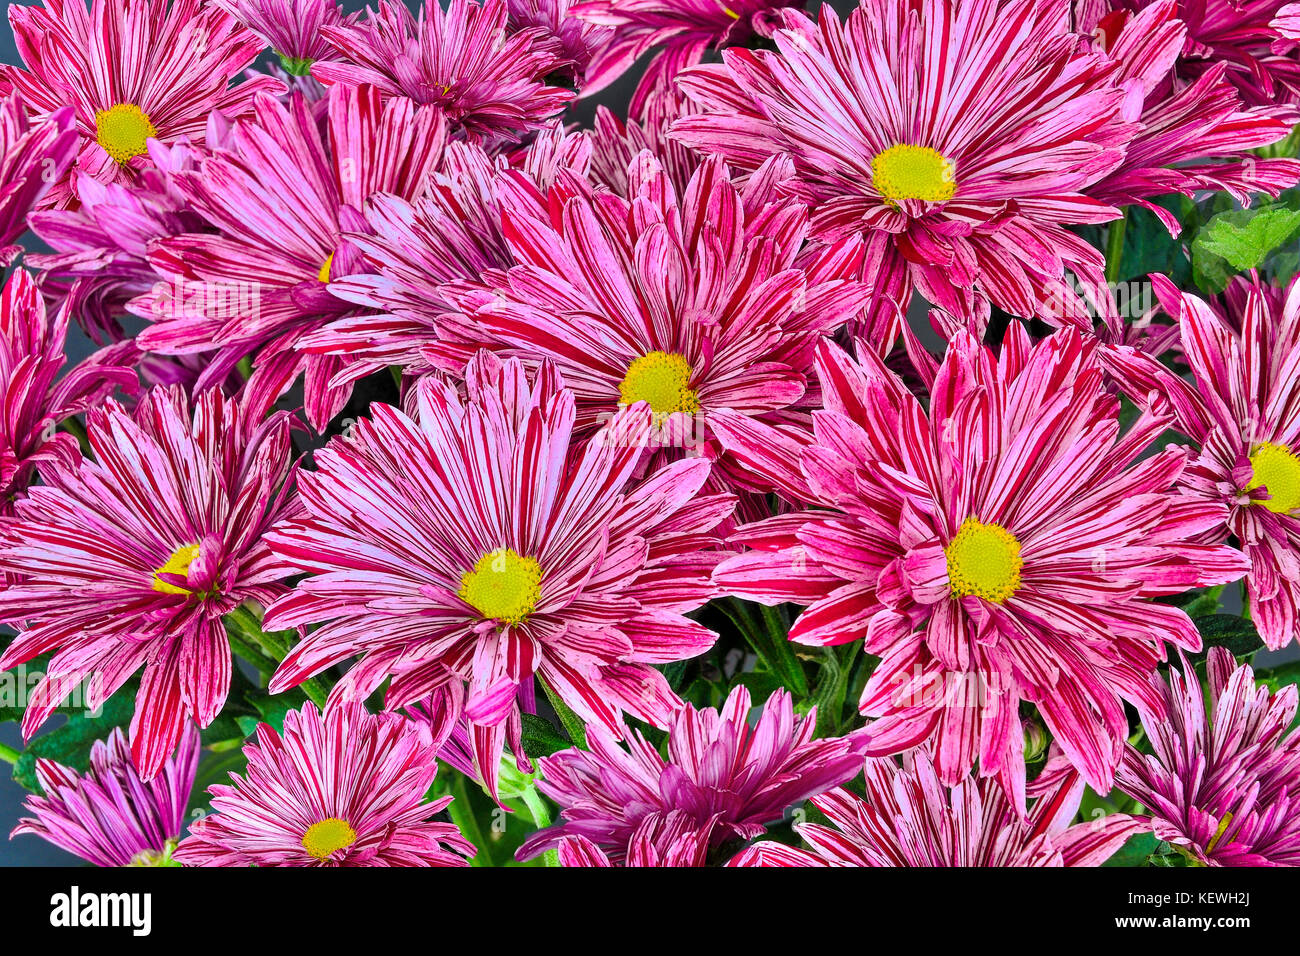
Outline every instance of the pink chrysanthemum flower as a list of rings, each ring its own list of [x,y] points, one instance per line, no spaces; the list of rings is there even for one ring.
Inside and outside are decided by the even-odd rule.
[[[130,734],[133,758],[144,779],[153,778],[176,747],[189,717],[205,728],[221,710],[230,684],[231,654],[221,617],[247,599],[265,604],[284,592],[262,537],[275,520],[293,514],[290,419],[282,412],[260,422],[216,390],[202,394],[192,412],[179,389],[154,389],[142,399],[133,416],[114,402],[88,413],[90,443],[96,459],[74,467],[57,462],[17,506],[17,517],[0,532],[0,568],[17,579],[0,593],[0,620],[22,623],[22,631],[0,658],[1,670],[53,651],[46,673],[23,717],[23,733],[29,738],[75,685],[90,676],[88,708],[97,706],[143,667]]]
[[[185,813],[197,769],[200,749],[199,733],[192,727],[183,736],[177,752],[150,781],[143,781],[132,763],[126,737],[120,728],[114,729],[107,741],[96,741],[90,752],[90,770],[84,774],[48,759],[37,759],[36,774],[41,794],[28,797],[23,807],[34,816],[23,818],[10,835],[35,834],[99,867],[178,865],[171,858],[185,827]]]
[[[134,391],[138,379],[131,370],[110,364],[110,356],[103,352],[66,371],[65,343],[70,313],[63,308],[51,316],[29,273],[16,269],[0,292],[0,443],[0,515],[12,516],[16,499],[24,493],[36,468],[73,467],[80,456],[76,437],[57,430],[61,422],[102,402],[118,387]]]
[[[1287,0],[1180,0],[1178,15],[1187,25],[1188,32],[1177,68],[1178,74],[1185,82],[1224,65],[1228,68],[1227,76],[1250,104],[1295,103],[1300,93],[1300,60],[1288,46],[1284,32]],[[1084,0],[1084,6],[1136,11],[1158,4],[1163,0]],[[1278,17],[1285,19],[1281,27],[1276,23]]]
[[[740,685],[732,690],[721,710],[684,707],[672,726],[666,759],[637,732],[626,733],[626,749],[602,728],[589,728],[589,750],[567,750],[541,759],[540,791],[560,806],[564,822],[531,836],[516,854],[522,860],[576,837],[598,849],[615,863],[622,863],[635,843],[660,837],[659,850],[680,853],[691,844],[682,840],[689,831],[673,813],[686,813],[691,828],[714,850],[733,840],[748,840],[761,834],[789,808],[854,776],[861,767],[860,743],[850,737],[815,739],[816,709],[796,719],[791,696],[781,689],[772,694],[752,728],[749,722],[751,700],[748,690]]]
[[[1166,715],[1143,714],[1142,721],[1153,753],[1147,755],[1128,745],[1117,779],[1120,788],[1147,808],[1155,835],[1177,847],[1203,866],[1300,866],[1300,818],[1295,801],[1300,797],[1300,733],[1290,732],[1297,710],[1297,688],[1289,685],[1276,694],[1255,683],[1252,667],[1237,663],[1225,648],[1212,648],[1207,663],[1209,708],[1203,688],[1186,660],[1181,671],[1171,667],[1167,684],[1153,678],[1165,701]]]
[[[344,231],[366,229],[360,211],[371,194],[390,193],[410,199],[422,192],[441,155],[444,129],[436,112],[399,97],[383,103],[374,87],[340,88],[329,93],[327,130],[323,134],[308,102],[296,94],[286,107],[267,95],[257,101],[254,118],[235,124],[222,148],[210,151],[197,170],[177,173],[172,179],[193,210],[218,229],[219,234],[189,234],[164,238],[150,245],[150,265],[168,280],[132,303],[132,310],[154,321],[137,339],[141,347],[167,354],[219,350],[199,381],[200,388],[221,382],[242,357],[254,353],[254,373],[247,387],[257,409],[267,408],[303,374],[307,418],[318,431],[345,405],[351,385],[332,382],[341,365],[337,358],[304,353],[295,348],[302,336],[353,309],[327,290],[330,281],[362,270],[359,252],[343,237]]]
[[[5,184],[0,196],[0,269],[8,266],[22,250],[15,242],[27,229],[27,215],[46,194],[54,182],[64,175],[76,153],[78,138],[73,126],[73,112],[69,107],[56,111],[42,122],[31,122],[21,99],[15,94],[0,97],[0,183]]]
[[[593,92],[603,88],[623,73],[631,64],[624,59],[610,54],[609,50],[616,33],[615,29],[580,19],[572,13],[575,0],[506,0],[510,25],[514,30],[535,29],[541,31],[540,43],[553,44],[559,61],[558,70],[571,77],[579,90]]]
[[[493,786],[506,736],[518,756],[518,691],[537,675],[583,719],[619,733],[622,712],[664,727],[681,703],[653,664],[692,658],[712,645],[717,635],[684,616],[712,597],[709,573],[722,555],[710,533],[734,508],[730,495],[697,495],[710,473],[707,460],[681,461],[632,484],[641,449],[618,440],[620,426],[643,427],[652,412],[641,403],[611,422],[610,438],[572,446],[574,400],[548,364],[531,386],[517,360],[504,363],[484,351],[466,369],[467,401],[433,375],[419,381],[404,413],[384,405],[372,406],[374,416],[314,455],[319,471],[302,475],[300,496],[309,517],[281,526],[270,538],[286,572],[312,573],[267,612],[268,628],[322,623],[289,653],[269,686],[276,693],[338,662],[362,655],[334,691],[366,697],[391,675],[385,703],[393,709],[468,685],[463,711],[470,723],[478,776]]]
[[[1240,578],[1248,564],[1233,548],[1196,543],[1224,519],[1225,506],[1175,493],[1188,451],[1174,446],[1136,462],[1172,417],[1148,411],[1121,436],[1118,399],[1106,390],[1094,343],[1067,329],[1033,347],[1019,324],[1009,327],[999,359],[964,330],[951,343],[931,387],[928,415],[896,375],[869,352],[859,366],[834,345],[822,346],[817,360],[825,410],[814,412],[813,435],[800,438],[735,414],[715,415],[714,426],[724,447],[791,497],[819,509],[761,520],[734,536],[756,550],[721,564],[714,579],[724,591],[769,604],[791,601],[808,606],[789,633],[792,640],[815,646],[859,640],[882,660],[864,689],[859,709],[876,720],[867,728],[871,754],[886,756],[929,741],[944,785],[956,786],[978,759],[982,776],[996,775],[1021,807],[1024,796],[1023,736],[1018,709],[1027,700],[1037,709],[1070,760],[1097,791],[1108,792],[1128,730],[1122,699],[1160,707],[1147,681],[1167,643],[1199,649],[1200,636],[1185,612],[1149,599]]]
[[[564,867],[702,867],[707,865],[713,826],[699,826],[691,812],[684,810],[673,810],[666,814],[656,812],[645,817],[636,827],[626,844],[625,854],[616,864],[607,852],[586,836],[576,835],[561,837],[556,848],[559,861]]]
[[[255,741],[245,746],[248,770],[232,784],[211,786],[213,812],[194,822],[174,856],[186,866],[465,866],[475,850],[454,825],[433,819],[453,800],[449,797],[424,802],[437,770],[437,745],[426,726],[396,714],[369,714],[359,702],[341,702],[327,708],[323,717],[312,703],[286,714],[282,735],[265,723],[258,727]]]
[[[705,158],[703,154],[671,137],[668,132],[675,121],[697,111],[681,93],[671,88],[648,95],[639,118],[630,117],[625,121],[603,106],[597,109],[592,130],[591,178],[627,199],[630,195],[628,170],[642,151],[647,151],[659,162],[678,196],[685,195],[692,176]]]
[[[796,201],[771,199],[756,176],[744,190],[731,181],[726,166],[715,157],[702,164],[680,198],[659,163],[643,151],[627,169],[629,199],[594,191],[562,174],[548,215],[536,216],[516,207],[504,208],[506,241],[517,266],[483,276],[489,292],[461,297],[471,327],[520,357],[552,360],[577,398],[578,428],[591,430],[630,403],[647,401],[656,418],[643,443],[671,455],[702,446],[710,453],[709,417],[720,408],[781,423],[812,403],[808,377],[816,341],[845,324],[866,301],[866,289],[855,277],[864,253],[856,236],[819,251],[811,260],[799,256],[807,234],[807,212]],[[730,479],[748,487],[745,473],[722,462]]]
[[[298,347],[308,352],[334,356],[345,363],[339,378],[348,381],[392,365],[401,365],[407,374],[417,375],[436,368],[459,377],[468,359],[487,342],[479,330],[456,325],[460,335],[449,335],[442,319],[456,311],[456,293],[478,287],[481,274],[516,264],[505,236],[501,212],[508,207],[518,216],[528,209],[534,217],[547,215],[547,193],[562,169],[585,178],[590,154],[590,140],[584,135],[567,134],[558,124],[541,132],[525,152],[515,175],[505,156],[493,156],[475,143],[449,143],[440,168],[432,175],[426,195],[411,203],[393,194],[377,194],[365,205],[367,232],[347,233],[346,238],[360,250],[367,266],[375,272],[348,275],[331,284],[331,292],[363,309],[363,315],[348,315],[303,338]]]
[[[333,0],[212,0],[213,5],[227,11],[246,27],[263,39],[280,58],[284,68],[293,76],[306,76],[314,61],[330,56],[333,50],[321,35],[322,28],[349,25],[358,20],[358,15],[345,16]]]
[[[1149,197],[1176,192],[1191,195],[1202,189],[1226,190],[1241,202],[1248,202],[1252,191],[1275,195],[1300,180],[1300,162],[1288,159],[1261,160],[1248,152],[1288,136],[1297,117],[1290,107],[1243,106],[1239,94],[1226,77],[1228,63],[1217,64],[1186,85],[1176,83],[1174,67],[1187,35],[1187,26],[1177,18],[1181,6],[1173,0],[1163,0],[1132,16],[1125,11],[1114,13],[1098,24],[1078,24],[1121,67],[1115,81],[1141,93],[1140,132],[1128,143],[1121,167],[1087,189],[1088,196],[1116,205],[1140,204],[1158,216],[1175,235],[1182,227],[1171,212],[1149,201]]]
[[[728,862],[730,866],[903,867],[1095,867],[1104,862],[1143,826],[1127,815],[1111,814],[1094,821],[1072,824],[1083,798],[1085,783],[1064,760],[1048,766],[1034,783],[1035,799],[1023,818],[995,781],[966,779],[950,790],[939,781],[930,756],[919,750],[907,756],[902,767],[892,758],[869,758],[865,767],[866,798],[840,788],[812,797],[812,802],[834,825],[800,824],[794,828],[812,849],[808,851],[772,842],[759,842]]]
[[[490,146],[518,141],[525,133],[539,129],[561,112],[573,96],[572,91],[545,83],[547,75],[565,65],[541,29],[509,30],[506,0],[450,0],[445,13],[435,0],[426,0],[417,19],[402,4],[383,0],[358,24],[324,28],[321,33],[337,52],[339,59],[317,62],[311,74],[325,84],[373,84],[385,94],[436,106],[444,114],[452,130]]]
[[[710,48],[744,44],[754,37],[769,37],[782,9],[803,5],[803,0],[617,0],[583,0],[572,5],[571,16],[612,30],[613,38],[596,54],[602,81],[583,91],[593,93],[616,78],[648,52],[656,52],[647,64],[629,107],[629,115],[639,116],[649,97],[672,88],[673,80],[682,69],[698,64]]]
[[[279,82],[268,76],[230,85],[262,50],[262,42],[226,12],[197,0],[92,0],[89,10],[83,0],[49,0],[44,7],[11,6],[8,11],[18,51],[27,69],[7,66],[2,71],[38,115],[47,115],[67,106],[75,107],[75,121],[83,142],[77,168],[104,182],[122,178],[124,171],[144,166],[149,138],[169,144],[183,137],[201,143],[209,115],[215,110],[232,118],[248,112],[258,91],[279,89]]]
[[[1110,81],[1116,68],[1104,55],[1085,51],[1068,30],[1068,7],[1057,0],[884,0],[855,9],[843,23],[824,5],[817,25],[795,11],[784,12],[784,27],[773,34],[777,51],[725,50],[722,64],[697,67],[682,74],[678,86],[705,110],[676,122],[674,132],[687,143],[722,155],[740,170],[753,170],[772,156],[790,156],[797,174],[790,187],[812,206],[814,233],[832,239],[859,232],[882,232],[891,238],[890,254],[905,263],[907,280],[898,291],[898,308],[905,312],[913,285],[931,302],[958,316],[983,320],[991,303],[1015,315],[1058,317],[1062,276],[1068,269],[1089,284],[1102,285],[1103,257],[1067,227],[1116,219],[1120,211],[1084,195],[1086,188],[1114,169],[1123,158],[1123,143],[1135,131],[1121,121],[1124,92]]]
[[[1268,648],[1279,649],[1300,635],[1300,453],[1300,315],[1300,282],[1293,281],[1287,293],[1238,280],[1230,288],[1223,305],[1213,306],[1157,277],[1157,287],[1164,305],[1179,319],[1183,356],[1194,377],[1194,385],[1139,354],[1122,363],[1133,390],[1156,390],[1173,405],[1178,430],[1192,439],[1201,450],[1182,479],[1190,491],[1227,508],[1219,537],[1232,533],[1252,563],[1246,582],[1252,619]]]

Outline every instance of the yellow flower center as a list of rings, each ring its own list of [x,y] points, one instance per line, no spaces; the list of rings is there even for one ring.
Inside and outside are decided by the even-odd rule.
[[[96,112],[97,142],[118,164],[127,165],[132,158],[147,153],[146,139],[157,137],[158,131],[147,114],[134,104],[120,103],[108,109]]]
[[[945,202],[953,197],[956,187],[954,163],[932,148],[906,144],[896,144],[875,156],[872,161],[872,178],[875,189],[888,201],[917,200],[932,202]]]
[[[463,575],[458,595],[486,618],[495,619],[507,624],[518,624],[533,613],[540,599],[541,567],[535,559],[522,556],[510,548],[500,548],[482,555],[472,570]]]
[[[697,392],[689,384],[693,369],[681,354],[653,351],[631,362],[620,387],[620,405],[630,405],[638,401],[646,401],[657,415],[699,412],[700,406]]]
[[[155,570],[152,587],[156,591],[171,594],[187,594],[192,593],[187,589],[160,578],[161,573],[172,574],[180,576],[186,576],[193,561],[198,554],[200,549],[199,544],[187,544],[176,549],[164,564]]]
[[[1274,513],[1288,513],[1300,506],[1300,458],[1285,445],[1263,443],[1250,455],[1253,477],[1245,490],[1249,491],[1261,487],[1266,488],[1271,498],[1256,502]]]
[[[1010,532],[996,524],[985,524],[972,517],[964,522],[945,550],[950,590],[954,597],[973,595],[995,603],[1002,603],[1020,587],[1020,573],[1023,563],[1020,554],[1020,543]]]
[[[310,855],[319,860],[326,860],[334,853],[350,846],[357,840],[357,834],[346,821],[338,818],[329,818],[311,825],[301,839],[302,845]]]
[[[318,275],[319,282],[325,283],[329,283],[334,254],[330,253],[320,268]]]

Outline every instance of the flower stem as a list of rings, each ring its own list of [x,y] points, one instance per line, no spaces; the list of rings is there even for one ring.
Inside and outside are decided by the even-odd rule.
[[[460,831],[479,850],[469,863],[474,867],[490,867],[495,866],[485,837],[474,814],[465,782],[465,775],[457,772],[451,788],[453,799],[447,808],[449,815]]]
[[[251,639],[269,659],[277,663],[282,662],[289,652],[289,643],[277,634],[264,631],[256,614],[244,603],[229,611],[226,615],[240,635]],[[323,711],[328,697],[328,692],[317,678],[308,678],[299,684],[305,695]]]
[[[21,752],[6,744],[0,743],[0,758],[12,765],[16,764],[21,755]]]
[[[1106,253],[1105,276],[1108,283],[1112,286],[1116,285],[1119,280],[1127,223],[1126,216],[1111,222],[1108,227]]]

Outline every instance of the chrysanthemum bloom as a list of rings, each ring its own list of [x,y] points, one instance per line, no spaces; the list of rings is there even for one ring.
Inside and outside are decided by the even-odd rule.
[[[449,143],[440,168],[431,176],[426,194],[412,203],[391,194],[377,194],[365,205],[367,232],[348,233],[345,238],[360,250],[370,272],[345,276],[331,284],[331,293],[358,306],[362,314],[344,316],[299,341],[300,350],[336,357],[343,362],[340,380],[351,380],[392,365],[401,365],[407,374],[416,375],[436,368],[460,378],[469,357],[490,341],[478,329],[454,322],[450,333],[442,320],[457,311],[456,294],[478,286],[482,273],[516,264],[504,234],[502,210],[509,207],[514,215],[547,216],[547,193],[561,169],[585,178],[591,150],[588,136],[568,133],[558,124],[541,132],[525,152],[514,176],[505,156],[490,154],[476,143]]]
[[[279,82],[269,76],[230,85],[263,48],[261,40],[238,24],[229,14],[199,0],[92,0],[89,10],[83,0],[49,0],[44,7],[11,6],[8,11],[18,51],[27,69],[7,66],[2,70],[33,111],[42,116],[72,105],[83,144],[77,167],[103,182],[123,177],[123,170],[143,167],[150,137],[169,144],[183,137],[201,143],[209,114],[216,111],[233,118],[248,112],[258,91],[279,89]]]
[[[1033,703],[1071,761],[1098,792],[1108,792],[1128,729],[1122,698],[1160,708],[1147,680],[1170,643],[1197,650],[1201,637],[1184,611],[1149,599],[1238,578],[1248,569],[1243,555],[1228,547],[1198,543],[1225,518],[1226,506],[1175,492],[1188,452],[1176,445],[1135,463],[1172,417],[1148,410],[1121,436],[1118,399],[1106,390],[1094,343],[1067,329],[1033,347],[1019,324],[1009,327],[999,359],[964,330],[953,339],[933,381],[928,415],[898,377],[868,352],[859,366],[828,342],[817,355],[824,409],[814,413],[813,435],[800,439],[739,415],[714,416],[721,445],[792,498],[819,509],[760,520],[734,537],[756,550],[721,564],[714,578],[723,591],[770,604],[791,601],[808,606],[789,633],[799,644],[830,645],[863,639],[866,652],[882,658],[860,700],[872,755],[889,755],[929,741],[940,778],[949,787],[963,781],[978,758],[982,776],[996,775],[1023,807],[1024,743],[1018,710],[1023,700]]]
[[[121,340],[126,334],[122,324],[128,301],[149,291],[160,279],[148,261],[149,243],[165,237],[200,231],[208,226],[193,210],[172,183],[174,173],[197,167],[198,152],[184,143],[169,148],[154,140],[149,146],[150,166],[140,172],[133,184],[103,183],[74,170],[71,184],[80,201],[75,208],[48,210],[31,214],[30,225],[37,237],[54,251],[50,253],[29,253],[25,261],[40,274],[41,291],[49,298],[64,303],[91,337],[101,343]]]
[[[283,525],[269,538],[287,573],[312,573],[266,612],[268,628],[321,624],[290,652],[269,685],[276,693],[336,663],[361,654],[334,693],[365,698],[391,674],[386,706],[399,709],[451,684],[468,685],[463,711],[470,722],[478,777],[493,785],[506,736],[520,755],[517,691],[537,675],[583,719],[619,733],[622,711],[664,727],[681,703],[654,664],[694,657],[712,645],[717,635],[684,616],[713,596],[708,574],[722,556],[710,531],[733,510],[732,497],[698,495],[710,471],[707,459],[681,461],[632,484],[641,448],[599,435],[581,448],[572,447],[574,401],[551,366],[544,364],[531,385],[518,361],[502,362],[484,351],[466,369],[467,402],[450,385],[428,375],[412,390],[406,413],[384,405],[372,406],[373,417],[314,455],[319,470],[302,476],[300,496],[309,516]],[[643,427],[653,413],[640,403],[611,422],[610,428]]]
[[[649,96],[669,89],[680,70],[698,64],[708,49],[747,43],[753,37],[768,37],[779,20],[779,10],[804,4],[801,0],[660,0],[583,0],[572,5],[571,16],[612,29],[613,38],[596,56],[607,64],[601,71],[601,83],[591,85],[584,93],[594,92],[613,80],[648,52],[656,52],[647,64],[629,108],[629,115],[639,116]]]
[[[553,45],[547,42],[544,31],[536,28],[510,31],[505,0],[450,0],[445,13],[435,0],[426,0],[417,20],[402,4],[383,0],[358,24],[322,28],[323,37],[336,49],[339,58],[314,64],[311,74],[325,84],[373,84],[386,95],[408,97],[418,103],[435,105],[446,117],[453,131],[491,146],[517,141],[526,133],[538,129],[560,113],[573,96],[573,91],[546,84],[546,76],[564,65]]]
[[[213,812],[194,822],[174,857],[186,866],[465,866],[475,850],[454,825],[433,819],[452,801],[451,797],[424,802],[437,770],[437,746],[425,726],[394,713],[370,714],[358,701],[331,705],[322,716],[311,702],[285,715],[283,735],[265,723],[258,726],[255,742],[244,746],[248,771],[231,785],[211,786]]]
[[[807,378],[816,341],[846,323],[866,300],[866,287],[855,281],[862,246],[855,236],[822,251],[811,263],[797,258],[807,234],[807,213],[797,201],[768,199],[757,176],[743,189],[731,182],[726,166],[715,157],[701,165],[680,198],[658,161],[643,151],[627,169],[629,199],[592,191],[562,174],[552,202],[559,208],[550,216],[517,215],[507,206],[505,236],[516,267],[483,277],[490,293],[461,300],[474,327],[522,358],[542,357],[552,360],[577,398],[578,428],[589,431],[629,404],[646,400],[656,417],[643,443],[671,455],[707,445],[709,417],[719,408],[782,422],[811,403]],[[748,485],[745,473],[723,462],[729,479]]]
[[[1227,77],[1240,91],[1249,104],[1294,103],[1300,94],[1300,61],[1286,42],[1285,23],[1287,0],[1181,0],[1178,15],[1187,24],[1188,32],[1177,68],[1180,78],[1189,80],[1224,63],[1228,68]],[[1086,4],[1139,11],[1162,1],[1157,0],[1085,0]]]
[[[950,790],[939,781],[930,756],[919,750],[907,756],[902,767],[894,758],[870,758],[866,761],[866,799],[841,788],[811,798],[813,803],[834,825],[798,824],[794,828],[811,848],[811,852],[772,842],[761,842],[741,852],[728,866],[935,867],[1098,867],[1143,827],[1137,819],[1114,813],[1093,821],[1073,823],[1084,793],[1084,782],[1064,760],[1048,766],[1033,787],[1036,796],[1025,818],[1016,811],[1000,784],[990,780],[966,779]]]
[[[15,242],[27,229],[27,216],[57,180],[63,176],[76,154],[78,137],[73,127],[73,111],[69,108],[58,110],[41,122],[31,122],[20,96],[11,94],[0,98],[0,183],[5,184],[0,196],[0,269],[8,266],[22,250]]]
[[[558,71],[571,77],[577,90],[595,92],[622,74],[631,65],[620,51],[610,51],[617,32],[612,28],[580,19],[572,13],[575,0],[506,0],[510,27],[515,30],[538,29],[543,34],[538,42],[552,45],[561,64]]]
[[[27,797],[23,807],[34,816],[23,818],[10,835],[35,834],[99,867],[178,865],[171,858],[185,826],[185,813],[198,765],[200,742],[198,732],[192,727],[184,734],[177,752],[150,781],[143,781],[132,763],[126,737],[120,728],[114,729],[107,741],[96,741],[90,751],[90,770],[84,774],[45,758],[36,760],[36,775],[42,794]]]
[[[654,812],[639,823],[628,840],[625,854],[619,863],[613,862],[605,851],[590,839],[581,835],[565,836],[558,841],[557,854],[561,865],[567,867],[702,867],[707,865],[712,826],[707,824],[701,827],[689,811],[673,810],[666,814]]]
[[[378,191],[411,198],[421,193],[441,153],[444,129],[437,113],[399,97],[383,103],[374,87],[339,88],[329,93],[327,140],[303,96],[294,95],[286,107],[267,95],[258,99],[253,118],[236,124],[222,148],[210,152],[195,171],[176,173],[174,183],[193,208],[220,232],[161,238],[150,246],[150,264],[167,280],[132,303],[132,310],[154,321],[137,339],[141,347],[167,354],[220,350],[198,382],[202,388],[221,382],[242,357],[254,353],[254,374],[247,386],[257,408],[267,408],[303,373],[307,419],[319,431],[341,410],[351,389],[331,382],[341,363],[337,358],[302,353],[295,348],[300,337],[353,309],[328,291],[329,281],[362,270],[358,250],[343,238],[344,230],[366,228],[359,209]]]
[[[1181,293],[1166,280],[1156,277],[1162,303],[1178,317],[1184,358],[1194,377],[1195,385],[1138,355],[1125,364],[1130,381],[1145,392],[1154,389],[1169,400],[1176,414],[1175,427],[1194,441],[1201,451],[1181,479],[1191,492],[1226,507],[1219,537],[1233,534],[1252,563],[1246,583],[1252,619],[1267,646],[1276,650],[1292,641],[1300,631],[1300,453],[1300,380],[1295,371],[1300,360],[1300,283],[1293,282],[1287,293],[1241,281],[1231,286],[1223,304],[1215,307],[1193,295]]]
[[[684,71],[678,86],[706,111],[676,122],[674,132],[687,143],[722,155],[738,169],[752,170],[774,155],[791,157],[798,175],[790,186],[813,207],[813,232],[828,240],[863,231],[888,234],[892,257],[904,260],[909,281],[897,290],[900,309],[905,312],[913,284],[932,303],[959,317],[983,320],[991,303],[1015,315],[1057,318],[1060,279],[1068,269],[1090,284],[1102,284],[1102,254],[1069,231],[1070,226],[1114,220],[1120,211],[1083,195],[1087,187],[1114,169],[1123,157],[1123,142],[1136,131],[1121,121],[1124,92],[1110,81],[1116,67],[1103,54],[1088,52],[1068,30],[1067,6],[1057,0],[882,0],[854,10],[843,23],[824,5],[817,25],[795,11],[784,11],[784,27],[773,34],[777,51],[725,50],[722,63]]]
[[[1115,80],[1133,91],[1141,91],[1142,103],[1138,117],[1142,130],[1128,143],[1121,167],[1087,189],[1088,196],[1116,205],[1140,204],[1158,216],[1175,235],[1182,227],[1173,213],[1149,201],[1149,197],[1177,192],[1189,196],[1200,190],[1226,190],[1241,202],[1248,202],[1252,191],[1275,195],[1300,180],[1300,162],[1289,159],[1263,159],[1247,154],[1252,150],[1288,136],[1297,117],[1292,107],[1245,105],[1227,77],[1228,63],[1216,63],[1190,83],[1181,85],[1176,78],[1176,64],[1187,36],[1187,26],[1177,18],[1181,7],[1173,0],[1163,0],[1132,16],[1126,11],[1115,11],[1096,24],[1079,23],[1080,30],[1095,35],[1094,43],[1116,61],[1121,69]]]
[[[53,651],[46,673],[23,717],[23,733],[29,738],[75,685],[90,676],[87,707],[94,708],[143,667],[130,734],[133,758],[144,779],[153,778],[176,747],[189,717],[206,727],[221,710],[230,682],[231,655],[221,616],[248,599],[265,605],[284,591],[262,536],[275,520],[293,514],[290,421],[283,412],[261,421],[214,389],[201,395],[192,413],[179,389],[154,389],[142,399],[133,416],[114,401],[87,414],[94,459],[73,468],[60,462],[42,473],[45,485],[31,489],[0,536],[0,569],[18,578],[0,593],[0,620],[23,623],[21,632],[0,658],[1,670]]]
[[[57,463],[73,467],[80,456],[78,442],[72,435],[57,431],[59,423],[100,403],[117,388],[135,389],[137,376],[129,369],[109,364],[107,354],[95,355],[64,373],[68,310],[62,309],[51,316],[29,273],[16,269],[0,292],[0,394],[4,395],[0,417],[0,515],[12,516],[15,499],[25,491],[35,468],[52,468]]]
[[[679,840],[685,830],[670,820],[675,810],[688,815],[693,829],[708,836],[708,846],[717,849],[732,840],[749,840],[765,832],[767,824],[780,820],[786,809],[853,777],[861,768],[860,742],[851,737],[815,739],[816,709],[796,719],[791,696],[782,689],[772,693],[753,727],[749,722],[751,699],[747,688],[736,686],[720,710],[684,707],[670,731],[667,760],[637,732],[627,732],[625,748],[601,727],[588,728],[589,750],[569,749],[541,759],[540,791],[561,807],[563,822],[534,834],[516,854],[523,860],[572,838],[586,839],[616,864],[625,860],[635,839],[646,837],[647,820],[653,830]]]
[[[1166,702],[1167,716],[1143,714],[1142,722],[1153,753],[1146,754],[1128,745],[1116,785],[1147,808],[1155,835],[1179,848],[1204,866],[1300,866],[1300,813],[1295,812],[1300,791],[1300,733],[1290,732],[1297,709],[1297,688],[1289,685],[1276,694],[1255,683],[1252,667],[1237,663],[1225,648],[1212,648],[1207,663],[1209,710],[1203,688],[1186,660],[1181,671],[1170,667],[1168,684],[1154,679]]]
[[[689,101],[675,89],[669,88],[648,95],[639,118],[629,117],[625,121],[605,107],[598,107],[593,124],[591,173],[593,180],[608,187],[620,196],[629,197],[628,169],[639,154],[647,150],[660,164],[679,196],[685,194],[691,177],[704,159],[703,154],[669,136],[669,128],[681,117],[697,111]]]
[[[213,5],[227,11],[246,27],[263,39],[279,57],[285,70],[296,76],[306,76],[313,62],[330,55],[333,50],[320,34],[323,27],[351,24],[359,17],[355,14],[345,17],[334,0],[213,0]]]

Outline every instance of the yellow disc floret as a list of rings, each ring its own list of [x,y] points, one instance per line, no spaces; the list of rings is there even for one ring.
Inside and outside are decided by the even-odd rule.
[[[954,597],[975,596],[1000,604],[1013,594],[1020,586],[1020,574],[1023,564],[1018,540],[1001,525],[982,523],[971,516],[963,523],[945,551],[950,590]]]
[[[119,103],[109,109],[96,112],[97,142],[118,164],[127,165],[133,157],[147,154],[147,139],[157,137],[158,131],[147,114],[136,105],[128,103]]]
[[[344,820],[339,818],[328,818],[312,825],[302,837],[301,844],[310,855],[318,860],[326,860],[334,853],[350,846],[356,841],[357,835],[353,828]]]
[[[495,619],[508,624],[518,624],[534,612],[541,597],[541,567],[535,559],[522,556],[510,548],[499,548],[483,555],[462,578],[458,595],[486,618]]]
[[[928,202],[942,202],[952,199],[956,186],[954,163],[932,148],[906,144],[897,144],[876,155],[872,161],[872,178],[875,189],[886,199],[892,202],[907,200],[920,200]]]
[[[699,412],[700,404],[697,392],[689,386],[693,369],[681,354],[653,351],[631,362],[620,387],[620,405],[629,405],[645,400],[657,415]]]
[[[1300,457],[1293,453],[1288,446],[1269,443],[1265,443],[1258,446],[1249,458],[1253,473],[1252,479],[1246,487],[1247,492],[1263,486],[1271,497],[1256,502],[1274,513],[1288,513],[1300,507]]]
[[[161,578],[161,574],[171,574],[181,576],[186,576],[192,563],[198,554],[200,549],[199,544],[186,544],[176,549],[162,566],[155,570],[153,579],[152,588],[156,591],[169,594],[190,594],[189,590]]]

